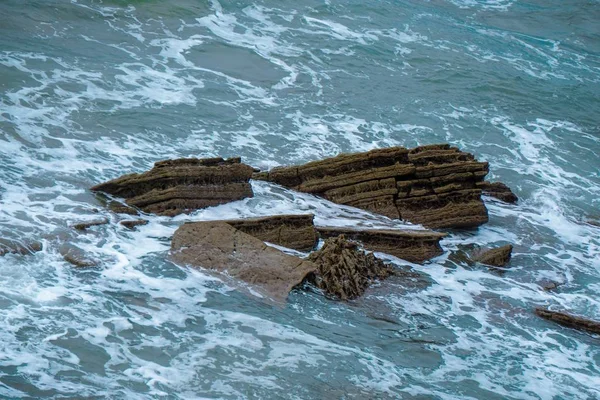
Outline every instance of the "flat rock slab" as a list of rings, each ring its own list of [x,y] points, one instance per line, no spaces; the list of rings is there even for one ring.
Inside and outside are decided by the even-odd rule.
[[[254,196],[249,181],[253,172],[253,168],[242,163],[239,158],[224,159],[220,158],[201,159],[191,158],[157,162],[151,170],[140,174],[130,174],[92,187],[91,191],[97,191],[124,198],[127,205],[141,210],[148,213],[171,216],[192,212],[199,209],[218,205]]]
[[[440,245],[440,240],[446,236],[446,234],[431,231],[378,229],[358,229],[338,227],[317,227],[319,234],[325,238],[336,237],[343,234],[347,239],[358,241],[368,250],[380,252],[392,255],[410,262],[421,263],[432,258],[443,254],[443,250]]]
[[[310,281],[328,295],[343,300],[354,299],[362,295],[367,288],[375,281],[384,279],[394,274],[393,268],[387,265],[370,253],[366,253],[358,247],[358,244],[348,240],[341,234],[340,236],[326,240],[322,248],[309,256],[309,260],[318,266],[317,270],[309,277]]]
[[[311,214],[303,214],[301,215],[283,215],[231,220],[225,220],[224,222],[242,231],[263,241],[304,252],[310,251],[314,249],[318,242],[318,235],[313,222],[314,216]]]
[[[553,311],[543,308],[538,308],[534,311],[537,315],[543,318],[557,323],[564,326],[575,329],[585,331],[596,334],[600,334],[600,322],[586,319],[566,313]]]
[[[183,224],[174,234],[171,247],[171,259],[177,264],[213,270],[241,280],[254,286],[259,292],[279,301],[285,300],[291,289],[302,282],[307,275],[316,270],[317,266],[311,262],[289,255],[267,245],[263,241],[245,233],[224,222],[216,221],[207,221]]]
[[[473,261],[492,266],[500,267],[504,267],[510,262],[512,254],[513,246],[509,244],[501,247],[490,249],[481,249],[474,252],[471,256],[471,258]]]
[[[488,163],[476,161],[473,155],[446,144],[436,144],[409,149],[401,147],[394,147],[353,154],[342,154],[338,156],[297,166],[275,168],[268,172],[261,172],[253,175],[254,179],[267,180],[298,191],[315,194],[334,202],[371,211],[393,218],[400,218],[432,228],[469,228],[476,227],[488,221],[487,210],[481,198],[482,190],[478,185],[483,182],[488,172]]]
[[[507,203],[513,204],[518,202],[518,198],[512,191],[508,186],[501,182],[487,182],[478,182],[475,186],[483,190],[483,194],[493,197]]]

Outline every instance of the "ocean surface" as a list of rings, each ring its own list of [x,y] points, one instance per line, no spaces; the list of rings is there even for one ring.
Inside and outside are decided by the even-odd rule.
[[[543,321],[531,312],[540,305],[600,320],[600,228],[585,222],[600,217],[600,8],[599,0],[262,1],[140,0],[0,0],[0,239],[43,242],[43,250],[37,254],[0,256],[0,398],[113,399],[586,399],[600,399],[600,338]],[[403,227],[402,223],[259,182],[252,182],[256,197],[174,218],[155,217],[136,231],[127,231],[87,188],[126,173],[148,170],[155,161],[177,157],[241,156],[247,164],[263,169],[351,152],[396,145],[410,146],[447,142],[490,162],[490,179],[506,182],[521,199],[516,207],[485,198],[491,221],[477,230],[451,233],[442,243],[446,253],[426,265],[412,265],[427,278],[425,283],[385,282],[350,304],[329,300],[311,290],[295,290],[281,307],[244,293],[201,270],[184,269],[168,261],[171,234],[184,221],[312,212],[317,222],[342,225]],[[515,245],[511,267],[504,271],[469,265],[456,253],[465,245],[495,246],[508,243]],[[78,269],[65,261],[60,252],[65,245],[77,246],[100,264],[97,268]],[[106,217],[113,223],[80,233],[70,227],[75,223]],[[551,280],[561,285],[552,292],[540,288]],[[411,265],[389,256],[397,265]]]

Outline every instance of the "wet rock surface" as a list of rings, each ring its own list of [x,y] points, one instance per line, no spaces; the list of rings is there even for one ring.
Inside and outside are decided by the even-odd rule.
[[[476,227],[488,221],[487,209],[481,199],[482,189],[477,185],[483,181],[488,172],[488,163],[476,161],[473,155],[446,144],[439,144],[408,149],[401,147],[378,149],[363,153],[347,154],[298,166],[279,167],[267,172],[255,173],[254,178],[273,182],[292,189],[321,196],[331,201],[379,213],[392,218],[400,218],[432,228],[469,228]]]
[[[341,234],[340,236],[326,240],[323,247],[309,256],[309,260],[317,265],[317,270],[307,279],[327,295],[342,300],[349,300],[361,296],[368,287],[375,281],[384,279],[394,274],[393,268],[387,265],[370,253],[366,253],[359,248],[358,244],[348,240]]]
[[[483,194],[500,200],[504,202],[513,204],[518,202],[518,198],[512,191],[508,186],[503,183],[499,182],[485,182],[479,182],[475,185],[482,190]]]
[[[284,215],[223,221],[235,228],[266,242],[301,251],[310,251],[315,248],[318,242],[318,236],[313,223],[314,216],[310,214],[303,215]]]
[[[536,308],[534,313],[543,318],[552,321],[563,326],[596,334],[600,334],[600,322],[587,319],[563,312],[551,311],[545,308]]]
[[[97,266],[98,264],[96,261],[89,257],[89,255],[82,249],[77,246],[70,244],[62,244],[59,249],[60,254],[63,256],[64,260],[76,267],[81,268],[87,268]]]
[[[229,159],[217,158],[199,159],[191,158],[157,162],[151,170],[140,174],[131,174],[94,186],[90,190],[107,193],[111,195],[124,198],[127,205],[138,208],[145,212],[171,216],[190,212],[199,209],[218,205],[254,196],[249,180],[253,172],[253,168],[242,163],[238,157]]]
[[[492,266],[503,267],[507,265],[510,261],[512,254],[513,246],[509,244],[501,247],[489,249],[479,249],[475,251],[471,254],[471,258],[473,261]]]
[[[251,284],[258,291],[276,300],[281,301],[285,299],[292,288],[302,282],[307,275],[316,270],[317,266],[311,262],[294,256],[288,255],[274,248],[267,245],[259,239],[245,233],[224,222],[216,221],[208,221],[183,224],[174,234],[171,247],[171,259],[177,264],[203,268],[216,271]]]
[[[109,223],[109,220],[105,218],[101,219],[98,219],[90,221],[80,222],[73,225],[71,226],[75,229],[81,231],[87,230],[87,229],[92,227],[97,226],[105,225]]]
[[[27,255],[35,253],[41,251],[43,247],[42,243],[37,241],[24,242],[4,239],[0,239],[0,257],[9,254]]]
[[[348,239],[360,242],[368,250],[380,252],[392,255],[410,262],[421,263],[432,258],[443,254],[443,250],[440,245],[440,240],[447,234],[424,230],[408,230],[360,229],[333,227],[317,227],[319,234],[324,238],[336,237],[340,235],[344,235]]]
[[[147,220],[140,219],[136,220],[124,220],[120,222],[120,224],[128,229],[133,230],[135,230],[138,226],[142,226],[147,224],[150,222]]]

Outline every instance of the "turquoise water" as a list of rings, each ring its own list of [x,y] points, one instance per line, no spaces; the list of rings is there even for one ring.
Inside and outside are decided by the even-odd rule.
[[[4,398],[208,398],[600,399],[600,338],[549,324],[531,313],[540,304],[600,320],[600,229],[584,222],[600,215],[600,2],[483,0],[344,2],[291,1],[265,2],[0,0],[0,238],[44,241],[44,251],[32,256],[8,255],[0,259],[0,396]],[[338,154],[394,145],[410,146],[448,141],[491,163],[491,178],[508,183],[522,200],[514,207],[486,199],[491,222],[472,232],[453,232],[442,244],[447,253],[416,269],[424,274],[424,281],[383,283],[355,303],[335,303],[307,290],[293,293],[284,307],[274,307],[200,271],[183,269],[167,261],[171,233],[184,221],[305,212],[314,212],[317,221],[347,225],[400,227],[404,224],[254,181],[256,197],[174,218],[154,217],[136,232],[124,230],[87,188],[125,173],[147,170],[155,161],[174,157],[241,156],[246,163],[264,169]],[[504,273],[470,265],[451,255],[465,244],[498,245],[508,242],[516,245],[510,269]],[[81,248],[101,264],[99,268],[79,271],[63,260],[59,250],[67,243]],[[73,223],[105,216],[115,223],[80,233],[70,228]],[[539,285],[551,280],[562,284],[555,292],[544,292]]]

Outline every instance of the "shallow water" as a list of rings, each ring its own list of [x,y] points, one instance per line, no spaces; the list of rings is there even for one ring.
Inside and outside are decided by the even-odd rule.
[[[534,307],[542,304],[600,320],[600,229],[582,222],[600,214],[600,3],[596,1],[451,0],[358,2],[248,2],[43,0],[34,1],[1,0],[0,5],[0,238],[20,240],[42,239],[44,251],[32,256],[8,255],[0,259],[0,395],[4,398],[359,398],[450,399],[600,399],[600,338],[548,324],[531,313]],[[276,307],[238,291],[207,273],[177,267],[167,260],[170,236],[182,221],[310,212],[320,221],[369,226],[403,226],[397,222],[254,181],[256,197],[174,218],[152,217],[149,224],[132,233],[115,223],[80,233],[69,228],[72,223],[104,217],[118,221],[87,188],[125,173],[147,170],[156,161],[172,157],[241,156],[245,162],[262,169],[349,152],[394,145],[412,146],[447,141],[491,163],[491,178],[506,182],[521,199],[517,207],[486,200],[491,222],[475,231],[453,233],[442,242],[447,253],[416,269],[427,276],[427,284],[383,283],[358,302],[335,303],[311,291],[294,291],[284,307]],[[464,244],[496,245],[514,243],[512,267],[503,273],[466,264],[450,254]],[[101,262],[101,268],[78,271],[64,261],[58,250],[63,243],[75,244]],[[539,285],[549,279],[563,284],[554,292],[544,292]]]

